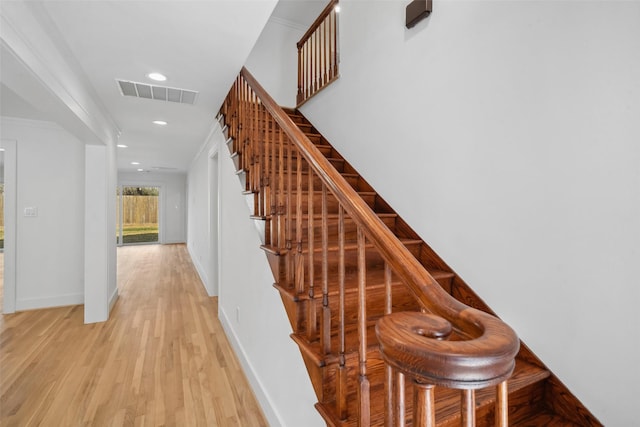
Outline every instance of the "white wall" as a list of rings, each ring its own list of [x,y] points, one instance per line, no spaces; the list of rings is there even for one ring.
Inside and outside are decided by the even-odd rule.
[[[22,310],[84,303],[84,144],[54,123],[2,118],[2,137],[15,140],[17,153],[16,178],[17,209],[16,226],[17,245],[16,250],[16,310]],[[37,208],[37,217],[24,217],[24,210],[28,207]]]
[[[432,17],[411,30],[403,28],[405,3],[381,1],[364,2],[343,0],[340,14],[341,78],[301,108],[305,114],[424,239],[497,311],[604,424],[611,426],[633,425],[637,420],[633,389],[640,380],[639,359],[640,317],[637,306],[640,299],[640,144],[640,2],[434,1]]]
[[[131,186],[141,185],[156,186],[161,187],[161,193],[159,201],[159,225],[161,244],[183,243],[186,241],[186,175],[181,173],[144,172],[140,173],[136,172],[118,172],[118,185]]]
[[[211,157],[218,149],[218,142],[212,133],[192,162],[187,177],[187,210],[188,214],[187,239],[188,247],[192,260],[209,295],[214,296],[218,295],[217,260],[213,260],[212,247],[216,242],[212,242],[211,229],[211,222],[213,214],[217,217],[217,212],[211,212],[211,195],[218,190],[212,187],[213,174]],[[221,131],[216,123],[217,133]]]
[[[247,61],[245,66],[274,99],[282,106],[289,107],[295,107],[297,90],[297,49],[296,44],[307,30],[286,21],[272,18],[266,24]]]
[[[317,400],[297,346],[289,337],[292,331],[278,293],[272,286],[273,278],[264,253],[260,248],[260,240],[254,224],[249,218],[250,212],[222,133],[217,127],[192,163],[188,178],[189,222],[188,245],[192,258],[203,264],[205,272],[210,250],[209,234],[201,231],[207,229],[209,219],[207,213],[209,195],[216,193],[209,188],[212,182],[209,169],[215,168],[210,161],[213,152],[218,152],[217,159],[220,226],[219,231],[219,316],[232,345],[241,362],[258,400],[270,424],[274,426],[324,426],[323,421],[313,406]]]

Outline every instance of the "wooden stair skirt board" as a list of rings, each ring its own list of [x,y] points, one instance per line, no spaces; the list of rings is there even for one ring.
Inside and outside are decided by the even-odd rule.
[[[358,402],[355,393],[358,376],[358,293],[356,227],[347,217],[344,224],[345,236],[345,353],[344,358],[347,374],[348,390],[354,390],[348,397],[347,419],[341,419],[337,411],[336,398],[337,371],[339,366],[339,338],[337,312],[338,279],[337,204],[330,200],[327,209],[328,246],[325,253],[328,264],[328,292],[331,317],[330,353],[323,350],[317,337],[309,338],[307,312],[311,304],[319,313],[323,306],[321,290],[322,234],[320,228],[314,229],[314,246],[312,252],[306,242],[299,247],[284,250],[265,244],[264,249],[275,280],[274,286],[279,292],[293,330],[292,337],[299,347],[318,398],[317,409],[329,426],[357,426]],[[597,426],[601,424],[522,342],[516,361],[515,371],[508,381],[509,425],[520,426]],[[489,308],[471,289],[395,212],[298,110],[284,109],[289,116],[386,225],[400,240],[446,292],[469,306],[494,314]],[[385,370],[374,331],[375,322],[384,315],[385,295],[384,262],[379,253],[369,245],[365,250],[367,306],[367,371],[370,384],[370,402],[371,426],[383,426],[385,406]],[[457,390],[435,387],[437,426],[456,426],[461,424],[461,393]],[[313,297],[306,292],[299,293],[285,273],[287,265],[295,255],[313,256],[314,276],[317,292]],[[308,213],[310,197],[314,216],[322,209],[322,182],[316,177],[309,184],[307,167],[302,167],[302,234],[308,236]],[[480,426],[493,425],[496,395],[495,387],[476,390],[476,423]],[[393,275],[391,282],[393,311],[420,311],[420,306],[404,285]],[[256,221],[263,223],[258,229],[267,230],[271,214],[253,215]],[[406,420],[412,422],[412,397],[406,394]],[[236,167],[240,168],[242,153],[232,152]],[[296,168],[295,158],[290,163],[285,154],[283,168]],[[246,190],[250,207],[258,192]],[[269,159],[267,163],[280,168],[279,159]],[[258,125],[266,136],[272,129]],[[320,330],[317,323],[312,329]]]

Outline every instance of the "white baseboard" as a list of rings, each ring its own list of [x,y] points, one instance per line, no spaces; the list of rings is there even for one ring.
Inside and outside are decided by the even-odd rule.
[[[55,296],[36,298],[16,299],[16,311],[31,310],[64,306],[75,305],[80,305],[84,304],[84,295],[80,293],[81,294],[68,294]]]
[[[211,296],[218,296],[212,293],[209,288],[209,284],[208,277],[205,271],[206,271],[202,266],[193,252],[190,246],[191,245],[187,245],[187,249],[193,264],[194,265],[208,295]]]
[[[109,299],[109,310],[108,308],[109,313],[110,313],[117,300],[119,297],[118,290],[117,285]]]
[[[259,378],[258,378],[252,365],[248,359],[245,351],[234,331],[228,317],[223,309],[219,308],[218,316],[227,337],[238,359],[251,386],[265,416],[270,426],[283,426],[284,424]]]

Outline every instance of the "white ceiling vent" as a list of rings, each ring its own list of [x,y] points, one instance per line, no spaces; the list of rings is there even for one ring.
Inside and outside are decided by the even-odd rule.
[[[120,89],[123,96],[130,96],[155,100],[167,101],[192,105],[195,103],[198,92],[189,90],[161,86],[129,81],[117,80]]]

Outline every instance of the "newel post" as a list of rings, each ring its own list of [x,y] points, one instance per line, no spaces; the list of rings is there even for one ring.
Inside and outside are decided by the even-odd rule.
[[[519,348],[519,342],[509,327],[496,318],[468,307],[463,318],[477,317],[479,328],[477,336],[466,339],[458,335],[455,340],[448,340],[456,332],[451,322],[437,315],[418,312],[401,312],[389,314],[377,321],[376,330],[382,356],[388,365],[411,380],[414,385],[413,411],[415,427],[435,426],[435,387],[444,387],[462,390],[461,420],[464,426],[475,426],[475,390],[483,387],[498,386],[498,397],[496,405],[496,426],[506,426],[508,422],[507,415],[507,392],[506,381],[512,374],[515,364],[515,357]],[[399,412],[404,413],[404,408],[398,408]]]

